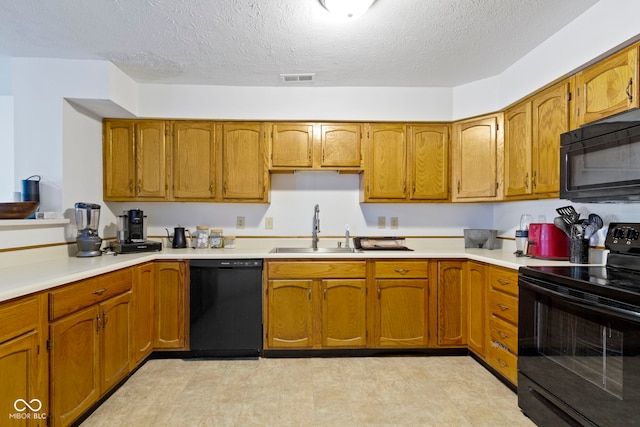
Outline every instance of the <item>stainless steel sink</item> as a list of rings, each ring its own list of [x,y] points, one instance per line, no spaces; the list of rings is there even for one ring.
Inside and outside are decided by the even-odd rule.
[[[289,248],[279,247],[271,249],[270,253],[311,253],[309,254],[318,253],[349,253],[360,252],[354,248],[319,248],[315,249],[307,247]]]

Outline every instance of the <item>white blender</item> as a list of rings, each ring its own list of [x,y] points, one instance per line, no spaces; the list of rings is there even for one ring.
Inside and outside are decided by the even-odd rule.
[[[100,205],[96,204],[77,202],[75,206],[76,223],[78,232],[76,240],[78,251],[76,257],[92,257],[102,255],[101,249],[102,239],[98,235],[98,228],[100,213]]]

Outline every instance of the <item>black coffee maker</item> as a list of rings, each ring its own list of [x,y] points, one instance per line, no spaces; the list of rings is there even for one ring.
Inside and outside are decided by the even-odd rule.
[[[109,243],[111,250],[116,253],[130,253],[141,252],[158,251],[162,250],[162,243],[153,241],[146,240],[144,225],[145,218],[143,210],[137,209],[123,211],[123,214],[118,217],[117,241]]]

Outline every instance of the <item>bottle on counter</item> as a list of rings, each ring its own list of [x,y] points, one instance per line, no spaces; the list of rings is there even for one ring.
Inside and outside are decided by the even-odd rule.
[[[209,226],[197,226],[195,236],[196,240],[195,249],[205,249],[209,247]]]
[[[210,232],[209,237],[210,247],[213,248],[220,248],[224,247],[224,243],[223,230],[219,229],[211,229]]]

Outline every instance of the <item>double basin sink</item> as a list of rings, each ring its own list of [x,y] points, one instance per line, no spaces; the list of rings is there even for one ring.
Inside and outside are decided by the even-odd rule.
[[[362,252],[354,248],[346,248],[342,247],[338,248],[315,248],[317,249],[306,247],[289,248],[283,247],[276,247],[271,250],[270,253],[292,253],[296,254],[301,253],[311,253],[309,254],[318,253],[349,253]]]

